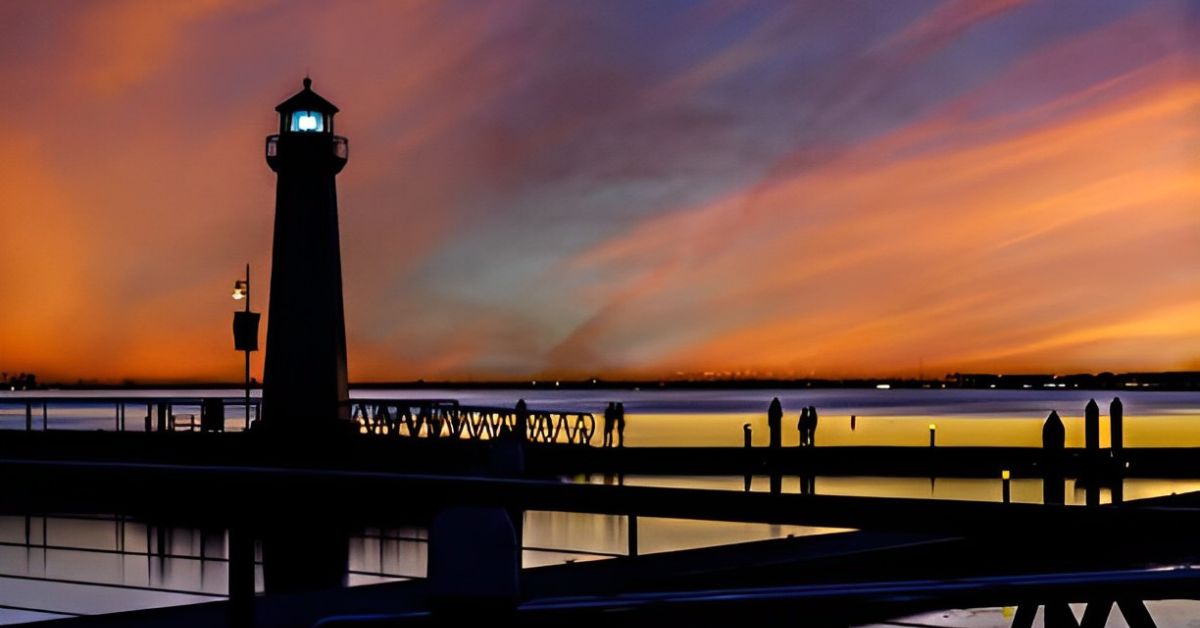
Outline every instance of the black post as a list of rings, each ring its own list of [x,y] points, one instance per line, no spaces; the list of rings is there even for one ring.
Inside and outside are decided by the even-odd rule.
[[[26,402],[26,422],[25,420],[26,427],[26,431],[32,431],[32,402]]]
[[[744,491],[749,492],[751,488],[752,480],[752,470],[755,463],[753,459],[752,448],[752,432],[750,423],[744,423],[743,429],[744,450],[746,454],[744,461],[745,474],[744,475]]]
[[[768,410],[769,446],[772,452],[778,451],[781,447],[783,410],[779,400],[776,396],[770,403]]]
[[[1100,502],[1100,484],[1102,480],[1101,475],[1099,409],[1095,400],[1091,398],[1085,408],[1085,459],[1083,467],[1083,478],[1085,482],[1086,502],[1087,506],[1098,506]]]
[[[636,515],[628,515],[628,556],[633,557],[638,556],[638,519]]]
[[[245,357],[245,423],[244,428],[248,430],[250,426],[250,400],[251,396],[250,369],[251,351],[248,349],[244,351]],[[245,312],[250,314],[251,308],[251,303],[250,264],[246,263],[245,294]]]
[[[1123,405],[1119,397],[1115,397],[1110,404],[1110,421],[1111,447],[1114,459],[1118,461],[1122,460],[1123,446]]]
[[[229,554],[228,577],[229,617],[231,626],[253,626],[254,614],[255,582],[255,548],[253,536],[247,528],[240,526],[232,526],[229,531]]]
[[[1010,472],[1007,470],[1003,470],[1001,475],[1002,479],[1002,502],[1006,504],[1011,503],[1011,483]]]
[[[768,410],[769,444],[768,463],[770,478],[770,493],[777,494],[782,493],[782,478],[779,467],[780,463],[779,455],[781,448],[783,411],[780,400],[776,397],[771,400]]]
[[[1047,504],[1061,505],[1065,503],[1064,474],[1063,470],[1065,450],[1065,428],[1056,411],[1052,411],[1044,423],[1042,434],[1043,502]]]

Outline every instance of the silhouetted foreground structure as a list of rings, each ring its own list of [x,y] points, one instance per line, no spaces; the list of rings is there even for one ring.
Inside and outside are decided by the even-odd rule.
[[[266,159],[271,168],[278,174],[269,312],[263,386],[263,427],[293,434],[327,431],[333,421],[347,419],[347,363],[335,177],[347,163],[349,141],[332,133],[338,108],[311,90],[311,81],[306,77],[303,90],[276,107],[280,117],[279,133],[267,138]]]
[[[25,406],[27,431],[7,431],[0,442],[0,515],[36,512],[120,513],[146,521],[183,521],[228,531],[228,603],[73,620],[78,625],[205,625],[213,622],[265,626],[347,626],[449,624],[482,615],[528,625],[559,624],[610,625],[619,611],[622,625],[731,622],[750,613],[775,626],[800,614],[813,625],[877,621],[920,610],[1005,604],[1020,606],[1013,626],[1025,628],[1036,607],[1045,605],[1047,616],[1068,625],[1066,602],[1087,602],[1088,626],[1101,626],[1113,606],[1138,628],[1153,624],[1141,600],[1190,596],[1200,579],[1193,571],[1163,572],[1154,566],[1200,558],[1191,540],[1200,521],[1200,498],[1193,495],[1124,502],[1114,489],[1112,506],[1099,506],[1100,487],[1118,488],[1123,474],[1200,473],[1200,456],[1193,450],[1124,449],[1121,401],[1110,404],[1112,448],[1099,448],[1099,405],[1085,407],[1085,448],[1068,450],[1062,422],[1054,412],[1044,421],[1042,448],[934,447],[779,447],[774,437],[766,448],[608,448],[587,446],[596,428],[592,416],[531,408],[473,408],[448,400],[357,400],[347,405],[365,434],[335,433],[285,449],[270,446],[267,432],[178,432],[169,428],[188,402],[215,411],[218,400],[113,400],[113,432],[38,431],[36,418],[51,399],[6,399]],[[813,478],[820,473],[999,477],[1001,469],[1043,480],[1045,505],[817,495]],[[629,556],[615,561],[519,571],[523,510],[619,515],[627,520]],[[431,526],[429,581],[345,590],[347,543],[354,529],[382,524]],[[639,516],[854,528],[854,532],[645,556],[638,552]],[[647,473],[794,473],[802,477],[801,494],[782,494],[775,476],[769,493],[564,484],[549,476],[601,470]],[[1063,506],[1062,489],[1072,476],[1086,487],[1088,507]],[[261,550],[266,595],[256,597],[253,574],[256,544]],[[144,410],[146,420],[125,421],[129,409]],[[779,422],[784,409],[774,402],[766,411]],[[811,421],[817,410],[808,406],[801,415]]]

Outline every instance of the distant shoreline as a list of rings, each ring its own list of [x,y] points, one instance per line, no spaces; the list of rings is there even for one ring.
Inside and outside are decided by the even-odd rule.
[[[857,379],[718,379],[676,380],[606,380],[589,378],[584,380],[446,381],[352,382],[351,388],[370,390],[389,389],[421,390],[426,389],[487,390],[506,389],[529,390],[610,390],[635,389],[692,390],[835,389],[899,389],[1052,390],[1120,390],[1189,391],[1200,390],[1200,371],[1177,371],[1171,372],[1077,374],[1071,375],[1031,374],[955,374],[943,379],[867,378]],[[140,382],[128,380],[119,384],[95,382],[49,383],[38,386],[37,390],[125,390],[243,388],[245,383],[239,381],[183,382]],[[251,387],[257,389],[261,386],[256,381]]]

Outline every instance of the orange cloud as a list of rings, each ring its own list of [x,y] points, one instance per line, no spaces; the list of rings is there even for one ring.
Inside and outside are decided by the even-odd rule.
[[[1194,367],[1200,359],[1193,319],[1198,268],[1197,69],[1175,4],[1074,9],[1011,1],[942,3],[926,14],[852,6],[763,2],[648,7],[640,3],[504,2],[463,8],[442,2],[319,3],[121,0],[64,11],[42,3],[0,5],[0,104],[7,126],[0,152],[0,369],[35,371],[45,379],[239,379],[242,361],[231,349],[229,285],[247,261],[255,266],[255,307],[266,310],[274,178],[262,159],[263,137],[275,127],[273,104],[292,94],[307,69],[321,92],[342,107],[337,129],[351,138],[351,161],[339,180],[351,378],[358,380],[667,374],[709,370],[831,375],[974,369],[1077,370]],[[999,45],[992,29],[1022,36]]]
[[[1159,346],[1172,346],[1169,364],[1124,352],[1108,355],[1127,367],[1180,368],[1200,352],[1192,325],[1170,325],[1198,312],[1187,281],[1163,281],[1164,276],[1195,279],[1200,265],[1199,180],[1185,155],[1200,139],[1193,112],[1200,103],[1200,83],[1181,81],[1152,67],[1142,72],[1165,80],[1129,95],[1122,88],[1142,82],[1140,74],[1108,86],[1120,97],[1067,118],[976,144],[958,145],[973,133],[962,125],[928,124],[869,144],[824,167],[771,181],[751,197],[737,195],[714,204],[655,219],[582,255],[577,267],[615,278],[657,267],[669,276],[657,282],[667,288],[632,304],[618,287],[614,299],[629,316],[608,322],[610,329],[597,343],[627,346],[642,338],[640,330],[696,329],[695,316],[724,323],[701,340],[682,335],[675,350],[632,370],[637,373],[736,369],[835,375],[877,372],[913,372],[920,361],[935,369],[1089,368],[1088,355],[1104,355],[1097,345],[1139,345],[1144,355],[1162,356]],[[945,149],[912,153],[904,145],[928,144],[927,132],[946,136]],[[1177,69],[1178,58],[1163,64]]]

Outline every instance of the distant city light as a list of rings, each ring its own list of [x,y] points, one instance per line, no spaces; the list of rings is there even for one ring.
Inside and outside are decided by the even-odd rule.
[[[875,388],[882,390],[886,390],[891,388],[890,384],[879,384],[875,386],[877,387]]]

